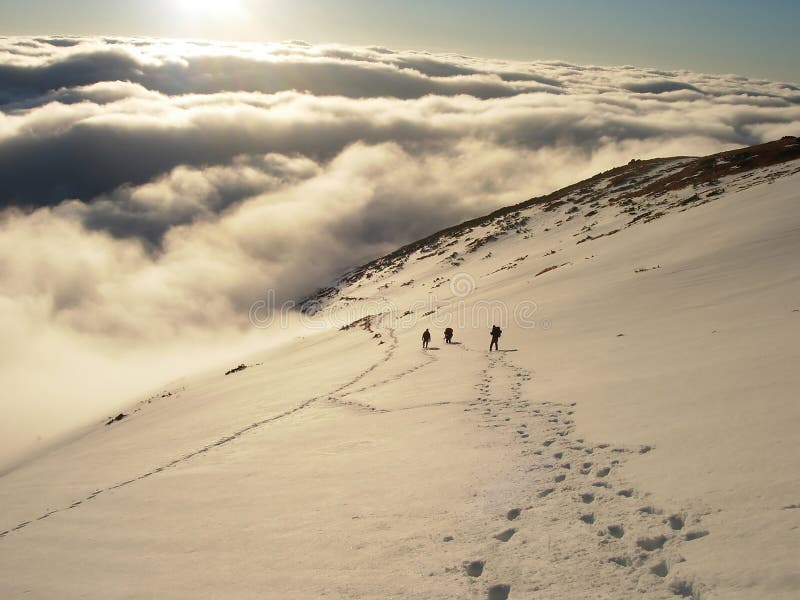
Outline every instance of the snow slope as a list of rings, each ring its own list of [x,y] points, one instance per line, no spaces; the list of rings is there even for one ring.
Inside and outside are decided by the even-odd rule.
[[[237,362],[180,382],[130,408],[127,418],[90,428],[77,440],[0,477],[0,596],[4,598],[676,598],[795,598],[800,584],[800,452],[800,373],[800,272],[800,139],[785,138],[779,142],[702,159],[682,158],[634,162],[561,191],[449,229],[351,272],[306,302],[307,324],[292,343],[244,359],[249,368],[225,375]],[[502,325],[501,352],[487,352],[491,324]],[[426,326],[434,333],[431,349],[422,351],[419,339]],[[455,345],[440,341],[445,326],[456,328]]]

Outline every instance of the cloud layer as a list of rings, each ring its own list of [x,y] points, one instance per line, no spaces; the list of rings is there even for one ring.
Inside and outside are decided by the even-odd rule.
[[[52,384],[72,399],[92,396],[76,373],[96,372],[109,355],[139,366],[136,377],[179,347],[217,346],[248,331],[248,307],[268,289],[276,289],[279,300],[299,297],[322,285],[343,269],[458,221],[554,189],[635,158],[708,153],[800,132],[800,89],[794,84],[698,73],[584,66],[553,62],[513,62],[372,47],[313,46],[300,42],[258,45],[96,38],[0,38],[0,270],[4,374],[14,380],[14,396],[43,410],[27,411],[28,431],[52,431],[40,418],[50,405],[41,386],[29,383],[58,354]],[[100,409],[107,395],[131,390],[121,374],[118,382],[91,397],[86,415]]]

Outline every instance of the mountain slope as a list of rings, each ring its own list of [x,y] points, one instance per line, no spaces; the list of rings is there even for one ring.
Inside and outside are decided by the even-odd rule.
[[[460,239],[470,240],[467,251],[472,252],[499,236],[515,230],[519,233],[528,222],[531,214],[541,217],[543,213],[553,213],[563,207],[563,218],[551,220],[557,227],[581,216],[589,218],[598,214],[602,209],[615,206],[621,207],[616,220],[628,227],[640,221],[648,222],[676,209],[680,211],[712,200],[726,192],[720,178],[730,179],[738,191],[764,181],[752,173],[757,170],[771,180],[793,172],[795,168],[785,166],[800,157],[800,140],[790,135],[777,141],[700,158],[680,157],[644,160],[633,159],[628,165],[616,168],[547,195],[504,208],[438,232],[347,273],[333,286],[324,288],[301,303],[301,307],[312,313],[329,300],[342,288],[386,270],[399,270],[416,251],[418,261],[427,255],[442,255]],[[582,235],[577,244],[603,236],[616,234],[617,229],[591,235],[598,222],[585,223],[581,230]],[[493,229],[481,237],[470,235],[475,228]],[[588,208],[581,215],[580,207]],[[776,169],[763,170],[777,165]]]
[[[212,373],[182,381],[132,407],[127,417],[88,429],[83,437],[0,478],[0,591],[4,597],[333,598],[792,598],[797,588],[798,422],[800,279],[795,263],[800,253],[800,142],[794,137],[704,159],[680,158],[635,162],[558,192],[451,228],[353,271],[307,303],[296,341],[246,359],[247,368],[224,375],[238,360]],[[491,323],[502,324],[501,352],[487,352]],[[432,348],[423,352],[418,338],[427,326],[434,333]],[[441,343],[441,329],[454,326],[456,345]]]

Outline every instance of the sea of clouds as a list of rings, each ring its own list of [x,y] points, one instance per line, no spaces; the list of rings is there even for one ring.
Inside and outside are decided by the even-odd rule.
[[[0,461],[85,419],[103,416],[143,389],[279,337],[276,332],[254,331],[248,319],[249,307],[273,288],[279,301],[303,297],[347,268],[457,222],[561,187],[635,158],[705,154],[800,133],[800,89],[795,84],[692,72],[575,65],[550,61],[513,62],[372,47],[314,46],[301,42],[242,44],[139,39],[51,38],[0,38],[0,337],[0,380],[3,384]]]

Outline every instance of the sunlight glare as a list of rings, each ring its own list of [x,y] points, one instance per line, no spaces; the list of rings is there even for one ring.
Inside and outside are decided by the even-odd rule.
[[[197,16],[211,18],[232,19],[245,17],[247,14],[247,10],[242,0],[176,0],[178,5],[182,11]]]

